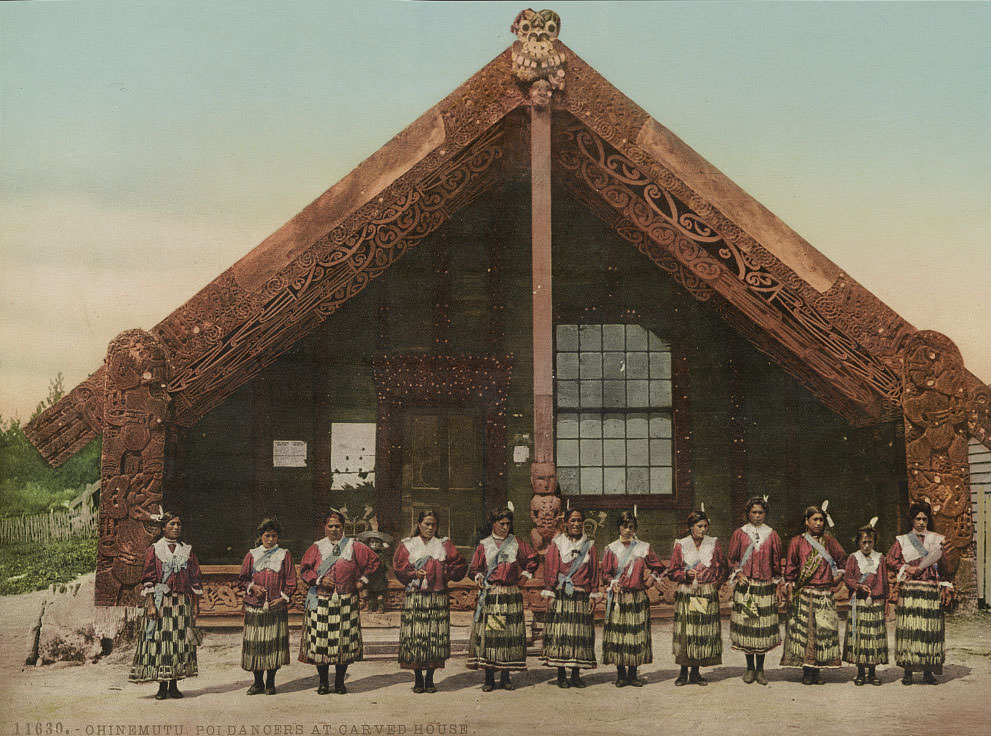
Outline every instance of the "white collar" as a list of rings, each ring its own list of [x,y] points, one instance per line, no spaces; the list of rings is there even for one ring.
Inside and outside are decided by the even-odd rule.
[[[770,537],[773,532],[772,528],[766,524],[762,524],[758,527],[749,522],[741,527],[742,531],[752,540],[756,536],[759,538],[755,545],[755,551],[761,547]]]
[[[649,550],[649,544],[634,537],[629,547],[623,543],[620,539],[615,540],[607,547],[620,560],[628,549],[632,547],[630,560],[640,557],[645,557]]]
[[[911,562],[922,557],[911,540],[912,535],[918,537],[913,530],[903,535],[897,537],[902,549],[902,556],[905,562]],[[941,547],[946,537],[942,535],[927,529],[923,543],[924,548],[930,553],[934,552]]]
[[[332,542],[329,538],[325,537],[315,542],[321,554],[321,560],[332,555],[334,545],[342,543],[348,537],[343,537],[337,542]],[[340,551],[339,559],[349,560],[353,559],[354,541],[349,539],[350,543]]]
[[[504,538],[499,538],[491,535],[481,541],[484,548],[486,556],[486,563],[490,566],[497,554],[502,553],[506,555],[506,562],[511,563],[516,561],[519,548],[515,535],[510,543],[506,543]],[[497,542],[504,543],[500,546]]]
[[[566,533],[562,533],[553,539],[553,543],[557,546],[562,562],[568,563],[575,559],[579,553],[581,547],[586,539],[585,534],[576,540],[572,540]]]
[[[677,541],[682,548],[683,559],[687,567],[698,563],[703,567],[709,567],[711,563],[715,548],[716,537],[705,536],[697,548],[691,534]]]
[[[446,550],[444,544],[445,538],[432,537],[429,543],[425,543],[420,535],[416,535],[402,540],[409,553],[410,560],[414,561],[425,556],[441,561],[446,560]]]
[[[253,559],[254,567],[254,571],[257,572],[268,569],[276,572],[280,571],[287,551],[286,548],[279,547],[276,551],[263,560],[264,555],[267,551],[262,544],[250,550]]]
[[[853,553],[860,569],[861,573],[875,574],[882,558],[882,554],[878,550],[874,550],[870,556],[866,556],[858,549]]]
[[[172,560],[180,569],[185,566],[191,552],[191,545],[181,542],[170,542],[163,535],[154,545],[156,555],[163,563]],[[175,544],[175,548],[174,552],[168,548],[170,544]]]

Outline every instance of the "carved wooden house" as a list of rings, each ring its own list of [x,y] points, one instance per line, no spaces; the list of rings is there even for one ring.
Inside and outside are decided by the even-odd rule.
[[[97,603],[129,603],[159,504],[183,510],[185,531],[211,572],[228,573],[252,544],[259,518],[276,512],[296,558],[317,535],[327,507],[348,507],[352,532],[374,527],[405,537],[419,508],[439,508],[443,533],[466,549],[473,545],[487,509],[511,499],[519,535],[562,502],[538,491],[553,490],[553,470],[565,503],[590,510],[589,527],[601,545],[613,538],[618,510],[638,506],[641,537],[668,550],[689,511],[703,501],[721,538],[739,524],[747,496],[768,494],[771,524],[787,536],[798,531],[804,506],[830,498],[837,537],[849,548],[855,528],[877,514],[882,547],[900,531],[910,497],[933,501],[938,528],[953,540],[952,562],[969,561],[972,537],[967,450],[970,437],[991,448],[988,387],[967,371],[949,338],[911,326],[550,35],[535,40],[518,24],[519,40],[152,329],[127,331],[110,342],[105,364],[25,429],[44,457],[56,465],[102,434],[103,452]],[[216,591],[203,610],[231,611],[237,602]]]

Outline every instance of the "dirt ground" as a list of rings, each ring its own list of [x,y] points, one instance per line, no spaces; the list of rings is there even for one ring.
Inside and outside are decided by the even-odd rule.
[[[900,736],[991,733],[991,614],[949,619],[947,663],[939,686],[900,685],[901,670],[892,666],[881,669],[883,687],[854,687],[852,667],[826,671],[827,685],[807,687],[798,683],[798,671],[777,668],[780,650],[768,656],[769,687],[742,683],[744,656],[734,651],[724,651],[724,665],[708,669],[709,687],[673,687],[677,669],[670,654],[671,622],[654,622],[654,663],[640,669],[649,682],[643,689],[613,687],[614,670],[602,667],[585,675],[588,688],[561,690],[554,685],[554,672],[530,658],[530,671],[515,674],[516,691],[481,693],[482,674],[465,669],[463,658],[453,658],[438,676],[439,693],[413,695],[411,673],[399,670],[392,657],[352,664],[347,682],[350,694],[317,696],[315,668],[295,662],[279,671],[277,696],[245,696],[252,677],[239,668],[240,636],[238,631],[210,632],[199,654],[200,676],[183,681],[184,700],[154,701],[155,686],[126,683],[131,651],[121,649],[95,664],[24,667],[30,630],[44,592],[0,598],[0,696],[2,736],[307,736],[475,734],[671,734],[702,729],[711,734],[809,733],[833,734],[850,732]],[[724,626],[724,642],[728,641],[728,623]]]

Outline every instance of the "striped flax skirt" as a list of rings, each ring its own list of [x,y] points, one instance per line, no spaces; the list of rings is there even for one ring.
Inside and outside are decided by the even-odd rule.
[[[790,607],[781,666],[790,667],[832,668],[841,666],[838,626],[838,616],[834,597],[831,588],[815,588],[803,587],[799,591],[797,600]]]
[[[170,593],[163,596],[162,604],[151,635],[146,635],[148,619],[147,614],[142,616],[131,670],[128,679],[132,682],[164,682],[198,676],[196,647],[186,641],[186,628],[192,624],[191,598],[185,594]]]
[[[259,607],[245,606],[244,626],[241,665],[242,669],[255,672],[265,670],[273,670],[290,663],[288,612],[286,605],[279,604],[266,609]]]
[[[299,661],[317,665],[346,665],[356,661],[361,661],[363,657],[363,645],[359,614],[359,599],[357,594],[339,596],[327,596],[319,595],[315,606],[304,613],[304,630],[301,640]]]
[[[909,671],[929,671],[941,675],[945,656],[945,632],[944,615],[939,596],[939,587],[936,582],[904,582],[901,586],[896,612],[895,653],[895,664]]]
[[[541,658],[547,666],[589,669],[597,667],[594,647],[595,633],[593,617],[589,610],[589,592],[576,590],[569,594],[562,589],[558,589],[552,602],[545,631]]]
[[[851,598],[851,609],[846,622],[846,631],[843,648],[843,661],[858,665],[888,664],[888,648],[884,601],[875,599],[859,599]],[[854,605],[857,612],[854,616]]]
[[[695,589],[687,585],[679,585],[675,595],[673,640],[672,649],[676,663],[681,666],[711,666],[721,664],[722,643],[718,589],[714,584],[699,584]]]
[[[770,581],[766,582],[752,581],[748,584],[738,584],[734,587],[732,608],[730,619],[730,635],[732,648],[750,654],[767,652],[781,644],[780,626],[776,596],[776,584]]]
[[[449,600],[447,592],[416,591],[406,593],[405,603],[402,611],[398,658],[401,667],[407,669],[444,668],[445,660],[450,657],[450,629]]]
[[[467,663],[469,669],[493,669],[511,671],[526,670],[526,642],[524,612],[522,594],[517,586],[492,585],[487,591],[481,619],[473,622],[469,639],[469,653]]]
[[[602,663],[620,666],[636,666],[652,663],[652,655],[650,606],[646,591],[623,591],[614,595],[611,609],[604,624]]]

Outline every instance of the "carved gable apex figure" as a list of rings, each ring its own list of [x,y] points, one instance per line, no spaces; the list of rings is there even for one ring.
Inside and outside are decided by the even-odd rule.
[[[555,43],[561,27],[560,18],[556,12],[546,9],[539,11],[525,9],[516,16],[510,30],[517,35],[519,40],[514,43],[512,58],[514,75],[520,80],[528,83],[543,79],[549,83],[552,89],[562,89],[564,85],[564,68],[565,56]]]

